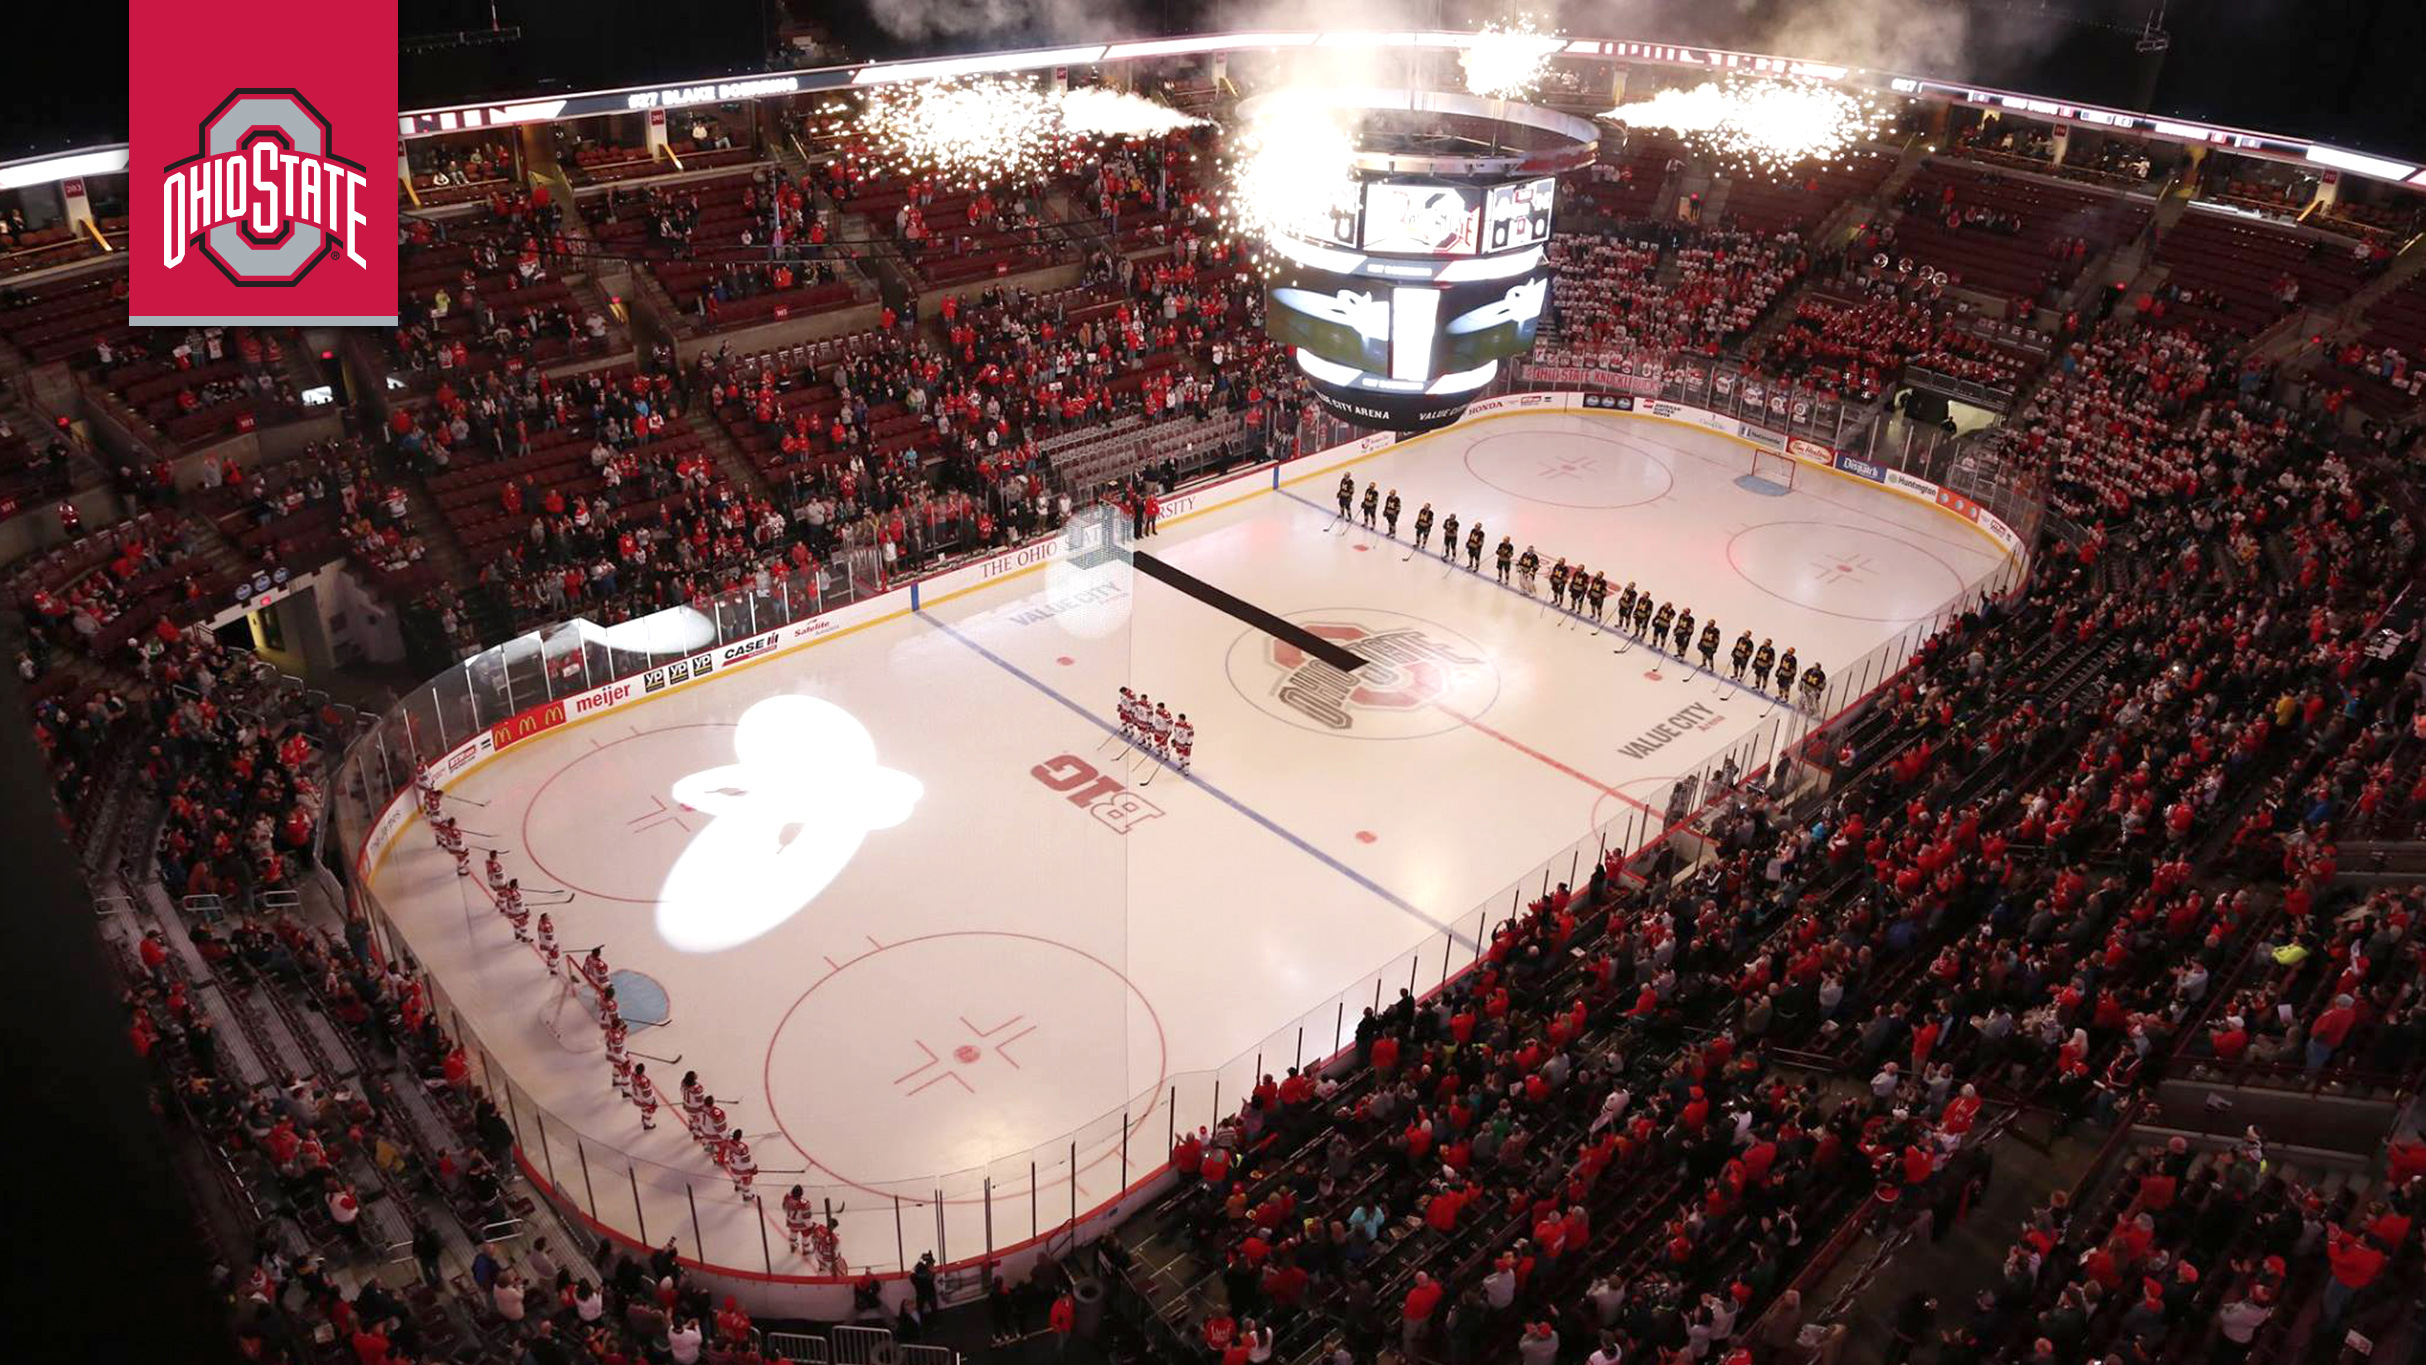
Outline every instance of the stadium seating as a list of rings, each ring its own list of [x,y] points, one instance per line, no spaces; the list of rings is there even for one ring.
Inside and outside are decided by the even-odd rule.
[[[2038,177],[2007,174],[1934,157],[1925,163],[1903,193],[1904,212],[1896,224],[1897,251],[1920,263],[1948,271],[1958,284],[2004,296],[2034,299],[2069,286],[2089,260],[2137,235],[2151,218],[2152,201],[2068,187]],[[1989,214],[1988,220],[1948,226],[1951,216]]]
[[[2175,315],[2238,331],[2262,331],[2291,308],[2285,296],[2295,290],[2298,305],[2328,309],[2348,298],[2374,270],[2367,249],[2247,218],[2193,207],[2159,241],[2155,259],[2170,269],[2169,286],[2195,291],[2199,300],[2174,304]]]

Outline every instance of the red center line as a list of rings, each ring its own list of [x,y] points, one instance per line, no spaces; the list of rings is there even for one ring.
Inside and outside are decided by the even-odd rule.
[[[1648,814],[1657,815],[1652,807],[1588,775],[1569,765],[1479,721],[1445,705],[1434,703],[1435,708],[1471,729],[1518,751],[1600,792]]]

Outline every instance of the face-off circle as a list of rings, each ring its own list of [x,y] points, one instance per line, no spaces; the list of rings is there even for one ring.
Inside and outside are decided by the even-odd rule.
[[[1605,435],[1511,430],[1483,436],[1471,443],[1463,459],[1466,467],[1480,482],[1514,497],[1543,504],[1583,509],[1606,510],[1646,505],[1666,495],[1674,485],[1673,473],[1649,448]]]
[[[1852,620],[1899,623],[1921,618],[1964,591],[1964,576],[1939,556],[1910,542],[1876,530],[1815,520],[1786,520],[1753,525],[1736,534],[1727,545],[1728,562],[1747,583],[1773,598],[1820,614]]]
[[[1367,660],[1362,667],[1344,672],[1258,629],[1241,633],[1229,648],[1225,669],[1234,687],[1255,707],[1296,727],[1339,737],[1374,740],[1412,739],[1453,730],[1482,715],[1498,699],[1500,673],[1479,643],[1442,625],[1392,611],[1359,607],[1312,609],[1288,614],[1290,622]]]
[[[814,1166],[809,1181],[833,1180],[875,1193],[931,1198],[941,1172],[971,1172],[1018,1154],[1015,1176],[996,1179],[995,1196],[1026,1186],[1029,1150],[1069,1139],[1073,1114],[1112,1114],[1077,1140],[1081,1205],[1116,1194],[1124,1110],[1132,1132],[1142,1132],[1159,1105],[1169,1063],[1161,1024],[1151,1004],[1116,966],[1058,940],[1011,932],[965,931],[910,938],[851,958],[817,981],[787,1011],[767,1052],[764,1083],[775,1124]],[[1039,1183],[1059,1186],[1067,1177],[1067,1146],[1060,1161],[1040,1164]],[[947,1202],[975,1202],[983,1196],[947,1181]]]
[[[619,737],[594,740],[547,777],[533,795],[523,817],[521,846],[542,879],[590,897],[630,904],[657,905],[666,876],[694,836],[707,827],[710,817],[681,807],[670,795],[666,775],[704,770],[732,761],[735,725],[728,722],[705,722],[629,732]],[[616,845],[616,857],[599,859],[594,852],[602,841]]]

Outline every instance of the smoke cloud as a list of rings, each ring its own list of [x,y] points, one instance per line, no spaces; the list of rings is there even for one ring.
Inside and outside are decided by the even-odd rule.
[[[2067,0],[2059,10],[2036,0],[1538,0],[1374,0],[1199,0],[1150,10],[1131,0],[872,0],[869,13],[888,34],[905,42],[1004,47],[1175,31],[1469,29],[1525,13],[1541,26],[1576,36],[1628,38],[1761,52],[1873,69],[1955,78],[2008,79],[2073,36],[2102,29],[2118,40],[2142,21],[2147,0]],[[1352,48],[1293,51],[1287,64],[1292,78],[1348,83],[1393,82],[1404,73],[1403,59]]]

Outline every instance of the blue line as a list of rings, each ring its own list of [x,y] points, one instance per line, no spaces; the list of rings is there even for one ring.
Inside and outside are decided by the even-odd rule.
[[[1694,672],[1773,704],[1786,704],[1767,691],[1694,664],[1685,658],[1651,646],[1649,641],[1628,632],[1630,637],[1642,644],[1661,660],[1675,662]],[[1468,569],[1473,577],[1486,585],[1536,604],[1548,601],[1511,584],[1499,582],[1495,576]],[[1583,624],[1606,625],[1558,603],[1549,603],[1553,608]],[[1330,515],[1331,510],[1302,496],[1284,489],[1281,496],[1297,501],[1325,515]],[[1452,567],[1463,567],[1451,559]],[[1623,626],[1612,628],[1612,635]]]
[[[1477,946],[1473,938],[1456,931],[1268,817],[1200,777],[1189,774],[1186,780],[1245,817],[1404,913],[1471,949]],[[983,646],[957,628],[926,613],[919,618],[1009,674],[1057,702],[1105,733],[1117,736],[1119,730],[1077,702]]]

